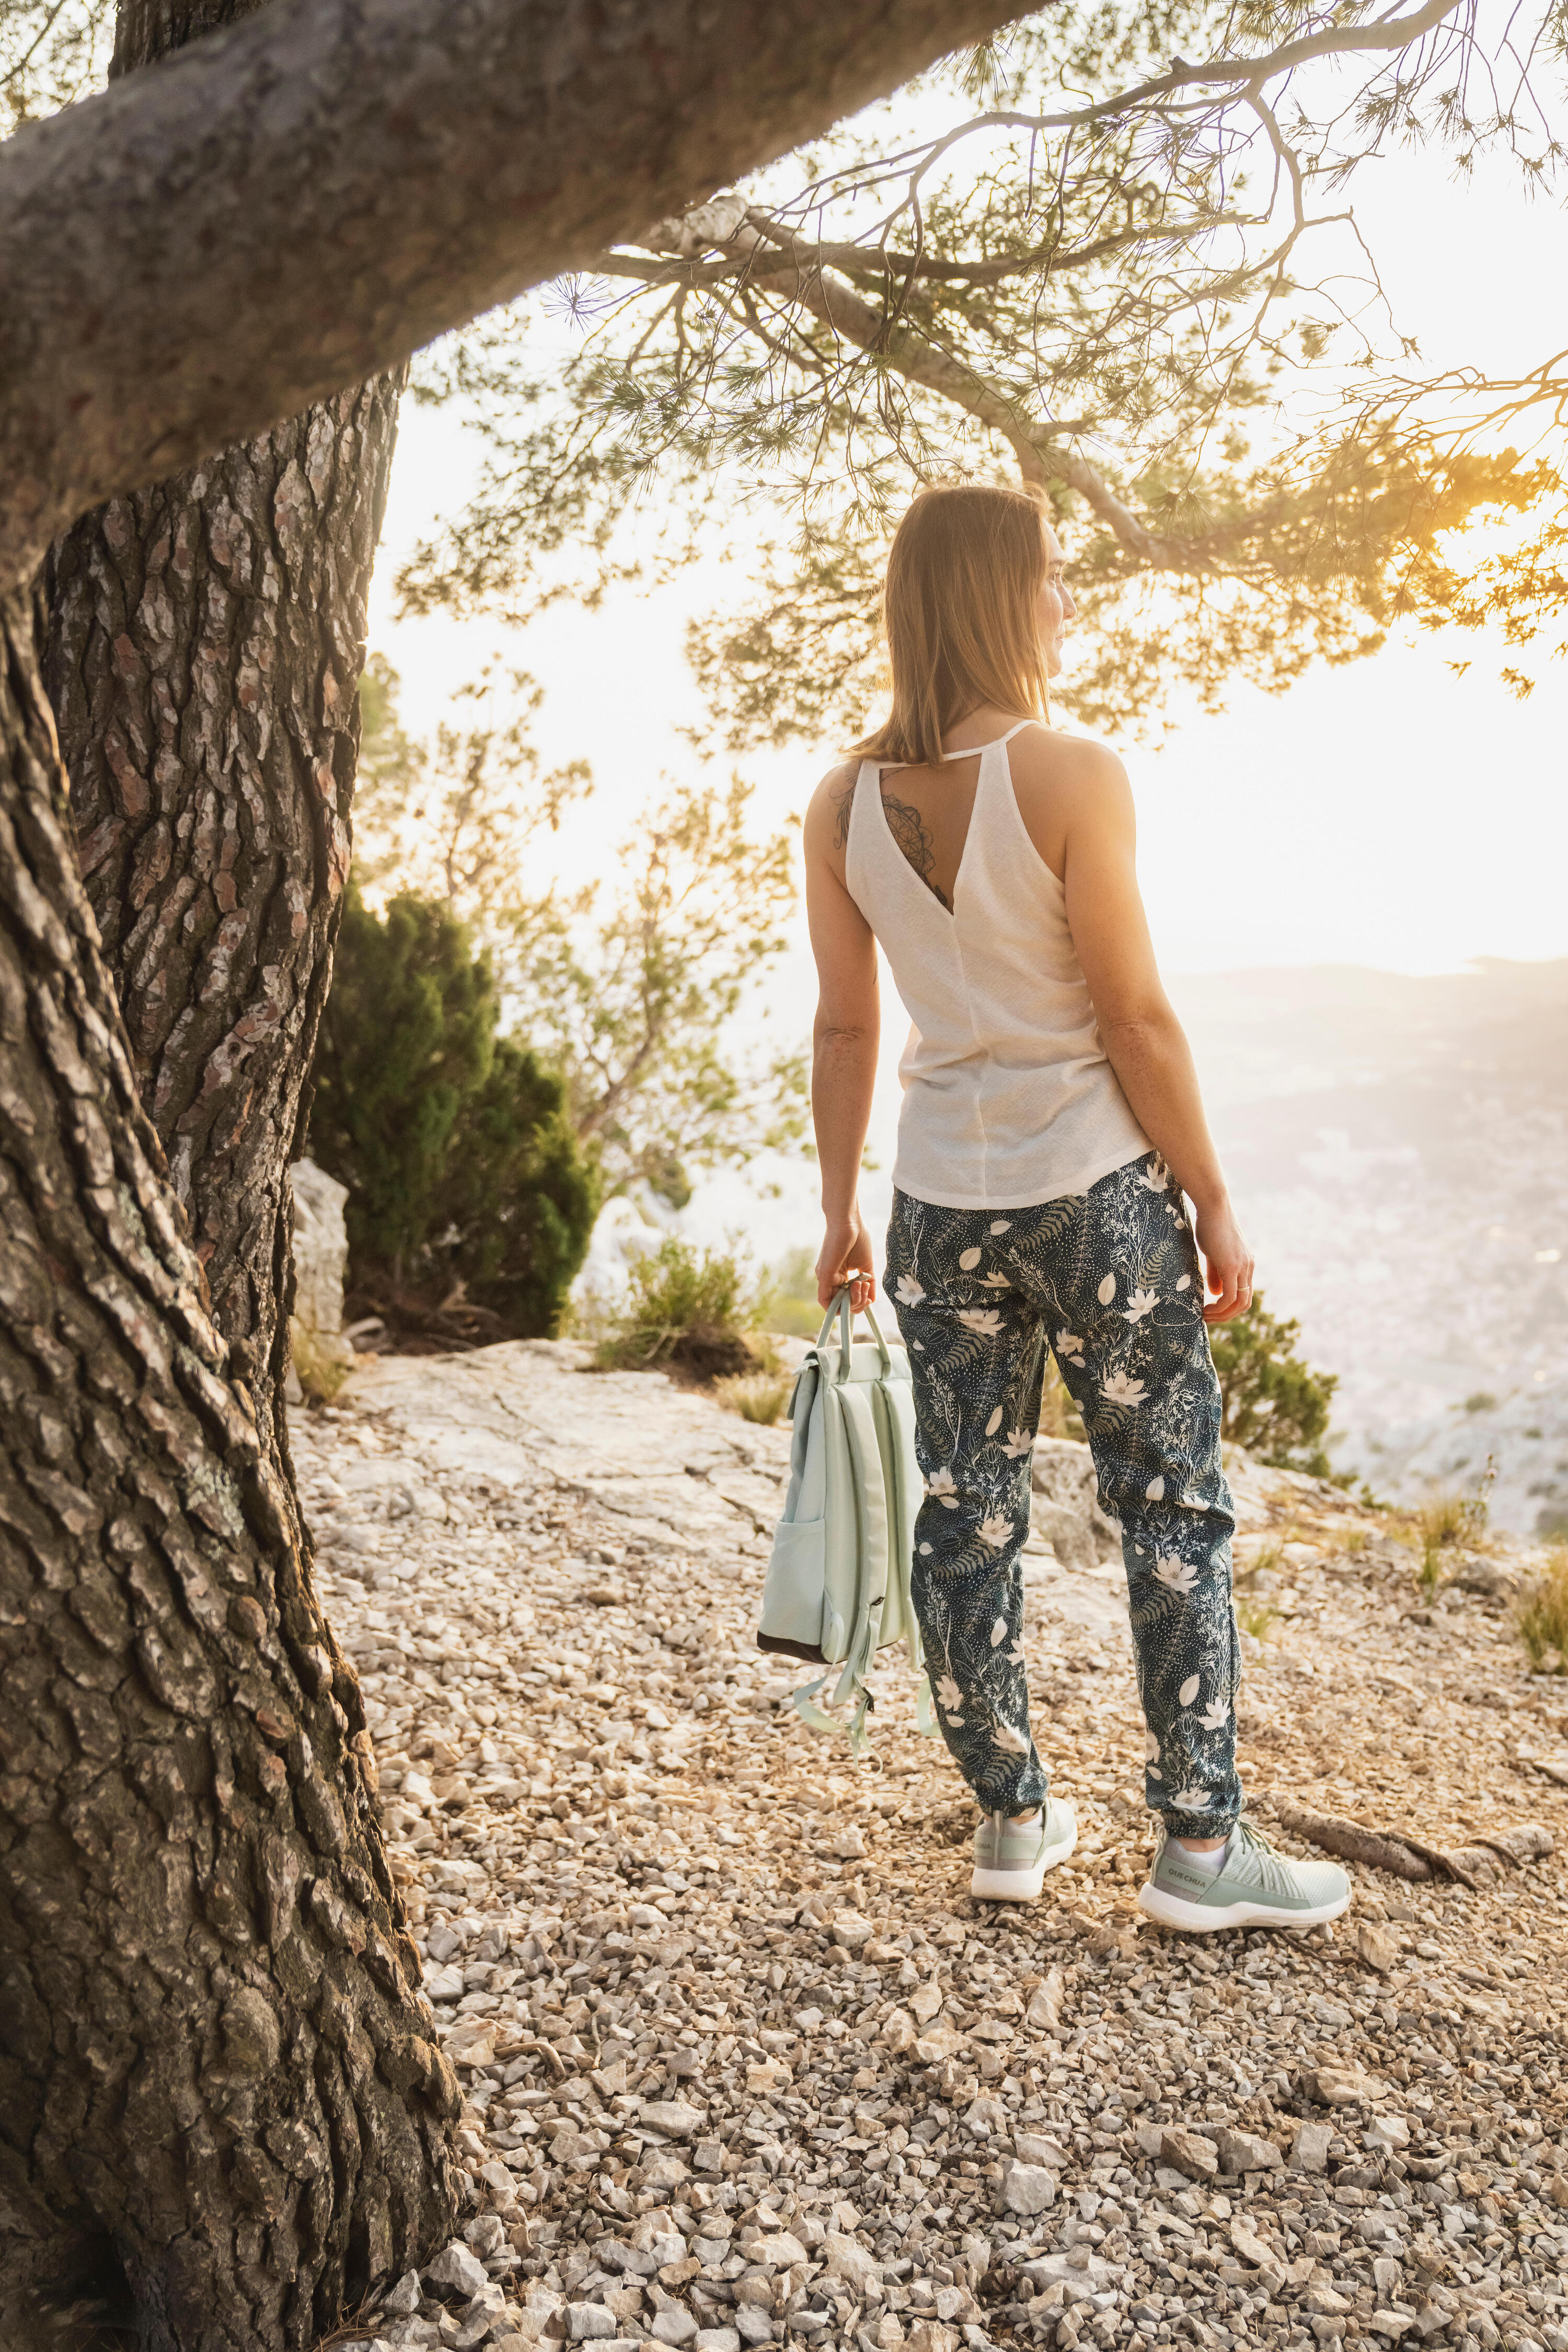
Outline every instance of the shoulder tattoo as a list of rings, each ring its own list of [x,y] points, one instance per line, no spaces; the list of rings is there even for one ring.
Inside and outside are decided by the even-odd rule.
[[[893,797],[884,788],[881,797],[889,829],[903,856],[942,906],[952,911],[947,896],[933,879],[934,846],[932,836],[924,826],[918,809]]]
[[[852,770],[846,783],[837,792],[830,787],[829,795],[836,813],[834,837],[836,846],[840,852],[847,851],[858,772]]]

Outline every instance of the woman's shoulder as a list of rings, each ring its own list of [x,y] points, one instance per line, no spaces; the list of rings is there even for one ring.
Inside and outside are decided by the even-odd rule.
[[[807,850],[818,849],[841,862],[847,846],[850,814],[861,762],[851,758],[831,768],[818,782],[808,803],[805,821],[805,835]]]
[[[1064,791],[1093,796],[1124,792],[1130,787],[1126,768],[1114,749],[1092,737],[1081,735],[1039,721],[1030,723],[1013,737],[1008,746],[1010,766],[1016,788]]]

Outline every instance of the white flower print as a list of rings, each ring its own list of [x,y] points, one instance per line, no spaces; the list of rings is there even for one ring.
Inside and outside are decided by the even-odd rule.
[[[1163,1556],[1157,1559],[1155,1565],[1155,1577],[1168,1589],[1184,1597],[1189,1597],[1196,1588],[1198,1569],[1176,1557]]]
[[[1163,1498],[1165,1488],[1163,1475],[1157,1475],[1145,1486],[1145,1500],[1158,1501]]]
[[[1011,1220],[999,1219],[992,1222],[989,1228],[990,1234],[994,1236],[998,1236],[1006,1233],[1011,1227]]]
[[[1031,1433],[1022,1429],[1016,1429],[1008,1433],[1003,1450],[1009,1458],[1018,1459],[1032,1452],[1035,1441]]]
[[[1230,1708],[1228,1702],[1217,1696],[1197,1719],[1202,1728],[1210,1731],[1221,1730],[1229,1719]]]
[[[933,1547],[928,1542],[921,1542],[919,1547],[920,1556],[926,1557],[931,1556]]]
[[[924,1289],[910,1274],[900,1274],[894,1286],[895,1296],[899,1303],[911,1307],[919,1305],[927,1295]]]
[[[1183,1811],[1202,1811],[1207,1810],[1214,1801],[1213,1793],[1196,1786],[1189,1786],[1177,1793],[1171,1801],[1173,1807]]]
[[[991,1273],[982,1277],[983,1286],[997,1289],[1004,1289],[1012,1287],[1010,1277],[1004,1274]]]
[[[935,1687],[938,1702],[945,1712],[961,1709],[964,1702],[963,1693],[951,1675],[943,1675],[938,1680]]]
[[[1116,1276],[1113,1272],[1107,1275],[1100,1284],[1097,1295],[1100,1304],[1109,1306],[1114,1298],[1116,1291]]]
[[[1161,1192],[1167,1189],[1167,1174],[1163,1162],[1157,1158],[1150,1167],[1141,1171],[1139,1179],[1140,1183],[1152,1192]]]
[[[976,1531],[981,1540],[993,1549],[1000,1549],[1007,1544],[1013,1535],[1013,1526],[1010,1518],[999,1514],[991,1514],[984,1520]]]
[[[1006,1662],[1016,1668],[1022,1668],[1026,1663],[1026,1655],[1022,1637],[1016,1639],[1006,1654]]]
[[[1058,1332],[1056,1339],[1057,1353],[1080,1369],[1084,1369],[1083,1342],[1081,1337],[1067,1330]]]
[[[1178,1691],[1178,1704],[1184,1707],[1191,1706],[1197,1698],[1201,1685],[1201,1676],[1195,1674],[1184,1680]]]
[[[999,1719],[994,1725],[992,1736],[993,1745],[1004,1754],[1019,1756],[1027,1755],[1030,1742],[1027,1734]]]
[[[1119,1370],[1101,1383],[1101,1396],[1108,1403],[1134,1407],[1142,1402],[1146,1393],[1145,1384]]]
[[[963,1251],[960,1255],[958,1262],[961,1268],[965,1271],[972,1271],[979,1265],[983,1253],[979,1247],[973,1247]]]
[[[938,1501],[952,1510],[959,1506],[955,1483],[952,1470],[945,1466],[933,1471],[926,1479],[925,1489],[928,1497]]]
[[[1127,1307],[1121,1311],[1125,1319],[1134,1326],[1158,1305],[1157,1293],[1139,1286],[1132,1291]]]
[[[1001,1424],[1004,1415],[1004,1409],[1000,1405],[994,1409],[985,1424],[985,1435],[994,1436]]]
[[[990,1636],[991,1646],[994,1649],[1007,1637],[1007,1625],[1005,1618],[998,1616],[994,1622]]]
[[[1152,1732],[1145,1730],[1145,1760],[1149,1763],[1158,1762],[1160,1756],[1160,1747],[1158,1739]]]
[[[1184,1274],[1178,1278],[1174,1286],[1178,1293],[1185,1292],[1191,1286],[1191,1275]]]
[[[1000,1313],[994,1309],[964,1309],[959,1311],[957,1319],[969,1331],[976,1336],[990,1337],[1000,1336],[1002,1328]]]

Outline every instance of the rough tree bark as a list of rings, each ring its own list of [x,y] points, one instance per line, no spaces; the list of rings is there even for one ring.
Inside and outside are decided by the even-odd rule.
[[[694,203],[823,130],[955,47],[1025,13],[1010,0],[271,0],[257,16],[6,142],[0,172],[0,580],[23,577],[86,506],[182,468],[404,359],[425,341]]]
[[[231,1345],[230,1370],[248,1374],[262,1443],[281,1443],[290,1246],[288,1184],[346,873],[368,591],[393,454],[400,378],[382,376],[179,477],[84,515],[51,552],[46,675],[71,789],[82,870],[133,1049],[144,1107],[159,1132],[206,1273],[215,1320]],[[127,0],[120,13],[112,72],[118,78],[250,13],[259,0]]]
[[[427,2257],[455,2210],[446,2134],[458,2098],[435,2039],[373,1813],[374,1766],[357,1685],[313,1596],[290,1492],[259,1445],[244,1384],[232,1380],[136,1079],[76,865],[27,599],[15,590],[0,601],[0,1669],[7,1701],[0,1723],[0,2278],[12,2294],[31,2280],[70,2293],[115,2249],[154,2352],[297,2352],[391,2261]]]

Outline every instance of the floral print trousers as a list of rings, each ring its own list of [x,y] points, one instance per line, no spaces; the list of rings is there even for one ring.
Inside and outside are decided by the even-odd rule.
[[[1158,1155],[1152,1152],[1104,1177],[1088,1192],[1032,1207],[994,1212],[936,1207],[895,1192],[885,1274],[910,1362],[925,1499],[917,1518],[911,1586],[940,1723],[950,1749],[985,1811],[1025,1812],[1045,1799],[1048,1780],[1030,1731],[1023,1634],[1022,1545],[1029,1528],[1030,1465],[1048,1341],[1089,1435],[1102,1507],[1121,1528],[1139,1688],[1146,1720],[1146,1800],[1177,1835],[1224,1835],[1241,1811],[1233,1716],[1240,1667],[1229,1572],[1234,1511],[1219,1458],[1221,1400],[1204,1322],[1201,1265],[1180,1192]]]

